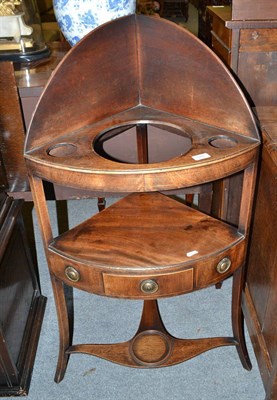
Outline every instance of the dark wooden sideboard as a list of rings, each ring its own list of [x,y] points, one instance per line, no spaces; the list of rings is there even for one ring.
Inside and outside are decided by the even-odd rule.
[[[0,336],[0,396],[26,396],[29,390],[34,362],[46,303],[46,298],[41,294],[37,265],[37,260],[32,229],[32,203],[23,200],[32,200],[23,155],[26,128],[28,127],[31,117],[40,95],[53,70],[63,57],[68,46],[64,43],[54,43],[52,47],[52,54],[51,59],[41,61],[39,65],[15,71],[16,66],[9,62],[0,62],[0,201]]]
[[[259,172],[259,178],[247,275],[243,309],[260,370],[266,393],[266,400],[277,400],[277,320],[276,316],[277,300],[277,237],[276,233],[277,215],[277,72],[276,64],[277,56],[277,4],[275,0],[232,0],[232,7],[215,8],[211,6],[207,8],[209,17],[212,41],[211,46],[214,51],[233,72],[252,105],[256,107],[256,112],[261,129],[263,142]]]
[[[0,197],[0,272],[1,276],[0,283],[0,396],[26,395],[29,388],[44,311],[46,299],[40,292],[35,263],[31,254],[22,214],[23,200],[14,200],[1,192]]]
[[[10,62],[0,62],[0,205],[0,334],[0,396],[26,396],[29,390],[34,362],[46,303],[46,297],[42,295],[39,281],[37,261],[32,225],[32,202],[23,202],[32,200],[23,154],[26,129],[30,122],[31,117],[40,95],[52,72],[64,55],[69,46],[63,42],[52,46],[52,58],[40,62],[40,64],[31,68],[24,68],[15,72],[16,67]]]
[[[259,14],[256,9],[256,14],[248,7],[249,15],[246,19],[246,13],[247,9],[243,9],[240,15],[234,5],[219,8],[211,6],[207,7],[208,19],[210,24],[211,36],[211,46],[214,51],[223,61],[226,65],[230,67],[240,82],[252,106],[269,106],[277,104],[277,78],[276,69],[277,49],[276,45],[277,41],[277,2],[271,4],[272,17],[267,14]],[[262,12],[267,7],[261,6]]]
[[[266,392],[266,400],[277,400],[277,394],[277,289],[277,237],[276,233],[277,219],[277,106],[270,107],[258,107],[256,110],[262,130],[263,140],[262,153],[254,218],[247,275],[247,282],[244,301],[244,311],[248,328],[254,348]]]

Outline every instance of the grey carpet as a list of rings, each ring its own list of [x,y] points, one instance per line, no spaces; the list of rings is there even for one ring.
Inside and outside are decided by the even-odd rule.
[[[183,399],[202,400],[264,400],[263,386],[250,342],[248,337],[248,345],[253,367],[251,372],[245,371],[242,367],[234,347],[227,347],[212,350],[184,363],[172,367],[140,370],[124,367],[87,355],[72,355],[68,367],[64,380],[59,384],[53,382],[58,351],[58,332],[54,302],[40,236],[36,228],[36,236],[42,291],[48,299],[28,400],[77,400],[81,399],[102,400],[145,400],[156,399],[179,400]],[[166,326],[170,333],[176,336],[192,338],[222,335],[232,336],[230,316],[231,278],[225,282],[219,291],[213,287],[189,294],[160,301],[160,309]],[[77,318],[75,322],[75,342],[113,342],[127,340],[134,334],[138,326],[142,306],[142,302],[104,298],[75,290],[75,305]],[[73,226],[97,211],[96,200],[69,201],[69,212],[72,216],[70,222]],[[55,202],[49,202],[51,217],[55,220]]]

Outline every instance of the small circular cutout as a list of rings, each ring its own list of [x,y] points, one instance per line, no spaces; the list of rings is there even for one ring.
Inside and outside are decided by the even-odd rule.
[[[55,145],[50,147],[47,151],[47,154],[52,157],[62,157],[60,158],[68,157],[75,153],[77,149],[78,148],[74,145],[69,143],[59,143]]]
[[[237,146],[237,140],[228,136],[224,135],[220,135],[209,139],[209,145],[211,145],[213,147],[221,149],[233,148],[233,147]]]

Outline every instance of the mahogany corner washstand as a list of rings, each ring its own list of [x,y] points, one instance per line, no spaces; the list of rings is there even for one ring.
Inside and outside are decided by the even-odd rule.
[[[39,102],[26,139],[25,155],[34,200],[39,220],[55,296],[60,332],[60,350],[55,380],[59,382],[63,379],[70,354],[79,352],[95,355],[123,365],[135,367],[161,367],[179,363],[218,346],[235,345],[244,368],[250,369],[251,365],[245,343],[241,305],[241,294],[255,180],[259,139],[254,119],[242,93],[231,75],[213,52],[187,31],[170,22],[150,17],[133,15],[113,21],[98,28],[83,39],[68,53],[51,78]],[[159,314],[157,299],[179,295],[220,283],[233,274],[232,311],[233,336],[196,339],[178,339],[168,333]],[[72,338],[72,287],[103,296],[144,300],[143,313],[137,333],[128,342],[113,344],[74,344]],[[54,238],[52,232],[43,186],[43,180],[75,189],[122,194],[121,200],[75,227]],[[224,180],[239,173],[243,175],[242,189],[238,196],[240,208],[238,227],[229,224],[169,197],[166,192]],[[133,130],[138,156],[131,162],[128,157],[120,160],[109,151],[109,140]],[[160,160],[152,154],[161,144],[159,139],[163,132],[173,140],[179,140],[178,153],[165,160]]]

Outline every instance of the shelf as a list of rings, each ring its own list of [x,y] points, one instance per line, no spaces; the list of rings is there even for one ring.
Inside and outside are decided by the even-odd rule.
[[[127,196],[100,213],[54,239],[49,248],[53,257],[57,257],[55,264],[60,263],[57,275],[59,279],[71,284],[66,277],[65,270],[68,265],[72,265],[77,269],[80,276],[75,286],[86,290],[112,296],[131,297],[143,297],[139,287],[140,282],[147,278],[155,278],[159,283],[160,290],[154,295],[158,297],[182,293],[193,290],[194,286],[203,287],[218,281],[230,274],[238,267],[243,248],[244,238],[235,228],[215,219],[166,196],[159,193],[149,194],[133,194]],[[232,264],[229,270],[223,275],[217,272],[216,267],[219,261],[225,257],[231,258]],[[237,253],[234,258],[234,248]]]

